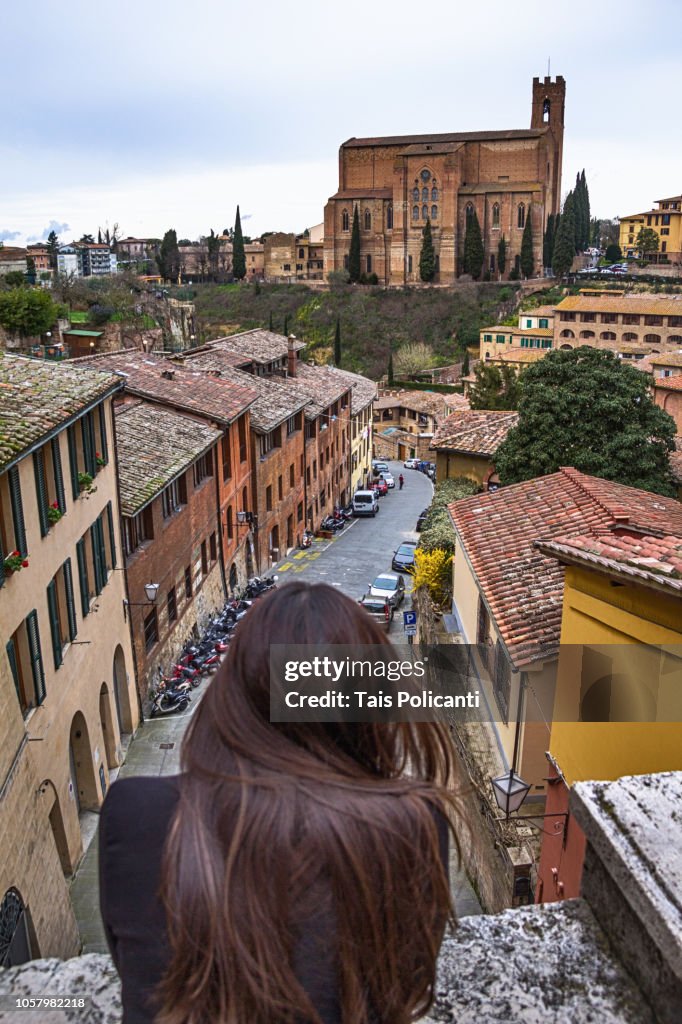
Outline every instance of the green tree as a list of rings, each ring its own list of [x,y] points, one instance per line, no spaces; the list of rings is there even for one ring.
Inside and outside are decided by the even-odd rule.
[[[20,288],[13,288],[5,292],[0,292],[0,324],[9,334],[27,337],[39,336],[52,328],[56,322],[60,311],[59,305],[53,301],[50,295],[42,289]]]
[[[554,244],[554,224],[555,218],[553,214],[549,214],[543,238],[543,268],[548,268],[551,266]]]
[[[286,336],[288,336],[288,331],[289,317],[287,313],[284,318],[283,333]]]
[[[341,339],[340,320],[337,316],[335,328],[334,345],[334,362],[337,367],[341,367]]]
[[[474,369],[475,381],[469,389],[469,400],[471,409],[498,410],[512,410],[517,408],[520,396],[519,378],[513,369],[508,365],[498,366],[487,362],[479,365]]]
[[[87,233],[82,235],[79,241],[84,244],[95,244],[93,234]]]
[[[400,379],[417,375],[433,366],[434,362],[433,350],[423,342],[407,342],[397,350],[395,360],[395,367]]]
[[[581,175],[582,213],[583,220],[582,223],[582,248],[583,252],[590,245],[591,229],[591,215],[589,195],[589,191],[586,180],[585,170],[583,169]]]
[[[392,350],[391,352],[390,350],[389,355],[387,374],[387,381],[389,385],[393,385],[394,381],[393,356]]]
[[[609,244],[605,251],[605,260],[609,263],[619,262],[622,258],[622,251],[619,245],[615,244]]]
[[[669,462],[669,453],[674,450],[675,421],[652,401],[647,375],[618,359],[612,352],[586,347],[576,349],[554,351],[524,372],[518,426],[512,429],[496,454],[495,461],[502,483],[509,484],[553,473],[563,466],[571,466],[585,473],[673,497],[675,493]]]
[[[470,358],[468,349],[466,349],[464,353],[462,364],[461,373],[462,378],[469,375],[470,369]]]
[[[505,236],[503,235],[498,244],[497,260],[498,264],[498,268],[500,275],[504,274],[506,268],[507,254],[507,246]]]
[[[423,237],[419,263],[420,278],[424,282],[431,282],[435,275],[436,270],[435,253],[433,243],[430,219],[427,218],[426,224],[423,230]]]
[[[25,274],[20,271],[9,271],[4,277],[4,281],[7,286],[11,288],[22,287],[27,283]]]
[[[273,331],[274,330],[273,325],[273,316],[272,311],[270,311],[269,316],[269,331]]]
[[[180,256],[177,239],[177,234],[175,229],[169,229],[164,235],[156,260],[160,276],[166,281],[177,282],[180,272]]]
[[[659,243],[659,238],[657,233],[653,228],[645,227],[640,229],[636,239],[636,246],[642,258],[645,258],[653,253],[658,251]]]
[[[575,226],[573,193],[569,193],[565,201],[558,231],[556,235],[552,260],[552,267],[557,277],[564,277],[570,270],[575,254]]]
[[[349,254],[348,272],[351,284],[359,282],[361,275],[360,235],[358,208],[356,204],[354,211],[351,236]]]
[[[522,239],[520,257],[520,268],[525,278],[533,277],[535,267],[533,241],[531,208],[529,207],[525,221]]]
[[[243,280],[246,274],[246,263],[239,205],[238,204],[236,213],[233,242],[233,273],[235,278],[240,281]]]
[[[212,280],[216,281],[218,274],[220,243],[220,239],[211,228],[209,236],[206,237],[207,252],[209,269]]]
[[[475,210],[467,217],[463,256],[463,265],[464,273],[469,274],[476,280],[480,277],[484,259],[484,250],[479,221]]]
[[[56,270],[57,266],[57,258],[59,247],[59,240],[55,231],[51,230],[48,235],[47,242],[47,246],[49,253],[50,264],[51,268]]]
[[[29,255],[27,258],[27,271],[26,276],[29,283],[33,285],[36,281],[36,266],[34,257]]]

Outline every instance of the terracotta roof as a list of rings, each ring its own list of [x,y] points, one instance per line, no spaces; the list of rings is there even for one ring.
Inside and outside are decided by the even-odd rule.
[[[188,357],[184,365],[219,374],[221,379],[249,388],[257,392],[258,396],[251,407],[251,424],[257,431],[266,433],[305,407],[309,400],[308,395],[286,386],[282,377],[261,377],[248,373],[234,366],[235,357],[233,353],[217,348]]]
[[[462,410],[468,410],[470,407],[469,399],[462,394],[455,392],[443,394],[443,400],[447,408],[454,411]]]
[[[682,505],[679,501],[583,474],[572,468],[563,468],[557,473],[456,501],[448,508],[460,542],[476,576],[480,588],[514,664],[518,665],[557,654],[559,642],[563,592],[563,569],[556,559],[543,554],[535,544],[573,535],[600,535],[615,527],[665,536],[682,533]]]
[[[333,376],[337,376],[342,384],[345,380],[352,388],[351,395],[351,415],[355,416],[368,407],[376,399],[377,391],[377,383],[364,376],[332,366],[325,367]]]
[[[682,391],[682,373],[667,377],[655,377],[652,381],[654,388],[661,388],[667,390],[678,391]]]
[[[682,315],[682,294],[657,297],[651,294],[607,297],[603,294],[595,297],[580,295],[569,296],[564,299],[555,308],[557,314],[566,311],[606,312],[617,313],[628,313],[644,315]]]
[[[553,316],[556,308],[554,305],[544,305],[525,310],[519,311],[519,316],[539,316],[544,317]]]
[[[523,328],[516,326],[495,325],[495,326],[481,328],[480,333],[484,334],[496,332],[499,333],[510,334],[514,336],[552,338],[554,331],[550,328]]]
[[[219,347],[225,349],[254,362],[267,363],[287,356],[288,350],[288,336],[261,329],[255,329],[215,340],[208,343],[204,348],[214,348]],[[305,348],[305,343],[296,340],[293,345],[295,352]]]
[[[253,388],[234,384],[211,376],[203,371],[191,370],[164,358],[130,351],[124,351],[87,357],[78,361],[79,365],[95,369],[105,368],[124,377],[125,388],[129,393],[202,416],[223,424],[229,424],[251,406],[258,395]]]
[[[0,246],[0,262],[12,262],[26,258],[27,254],[27,250],[24,248],[4,246]]]
[[[314,419],[330,405],[337,401],[350,390],[351,386],[348,380],[340,379],[333,367],[323,366],[311,366],[299,360],[296,367],[296,376],[284,378],[285,386],[301,389],[308,399],[308,404],[305,411],[306,418]]]
[[[348,189],[340,190],[329,198],[336,199],[346,199],[350,200],[355,199],[371,198],[392,199],[394,191],[390,188],[380,188],[376,189],[370,188]]]
[[[514,412],[500,411],[470,410],[452,414],[441,424],[434,436],[430,448],[438,450],[446,450],[478,455],[493,456],[511,428],[518,423],[518,414]]]
[[[533,363],[544,358],[546,354],[552,350],[548,348],[546,349],[529,349],[517,347],[513,347],[503,352],[501,352],[487,361],[493,363],[503,362],[504,363]]]
[[[374,403],[374,411],[389,408],[400,407],[430,415],[437,416],[443,415],[445,406],[443,393],[403,389],[392,395],[385,394]]]
[[[654,366],[659,365],[666,367],[682,367],[682,351],[665,354],[653,354],[648,357],[649,363]]]
[[[166,486],[220,439],[223,432],[193,418],[167,409],[141,402],[130,406],[122,405],[116,410],[115,425],[122,515],[134,516],[163,490]]]
[[[120,379],[108,372],[94,372],[67,362],[60,363],[15,356],[0,350],[0,469],[5,469],[27,453],[44,438],[87,408],[122,386]]]
[[[540,129],[534,129],[483,131],[455,133],[421,134],[399,136],[352,138],[343,143],[341,148],[353,148],[378,145],[391,146],[405,146],[423,143],[431,144],[474,141],[500,141],[517,139],[538,138],[547,132],[547,126]]]
[[[653,585],[658,589],[671,590],[677,594],[682,594],[682,536],[655,537],[647,535],[633,535],[615,532],[595,537],[589,534],[558,538],[549,542],[538,541],[535,546],[544,553],[557,557],[561,562],[600,567],[617,576],[638,580],[646,585]]]
[[[677,196],[667,197],[654,201],[657,203],[667,202],[674,201],[678,201],[682,200],[682,195],[675,195]],[[659,209],[658,213],[662,212]],[[675,210],[671,212],[676,212]]]

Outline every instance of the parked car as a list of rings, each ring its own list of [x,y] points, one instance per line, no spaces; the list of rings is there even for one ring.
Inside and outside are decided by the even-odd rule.
[[[390,472],[384,472],[383,475],[384,481],[386,482],[388,489],[395,489],[395,480],[393,476]]]
[[[405,595],[405,585],[401,576],[397,573],[390,572],[385,572],[376,577],[370,586],[369,595],[373,597],[387,597],[393,609],[397,608],[403,602]]]
[[[352,499],[352,511],[354,517],[365,516],[370,516],[374,517],[379,509],[379,504],[377,495],[374,489],[370,490],[366,490],[356,491]]]
[[[427,475],[431,481],[435,481],[436,473],[436,467],[435,463],[429,463],[426,472]]]
[[[425,522],[429,512],[429,508],[425,508],[420,514],[417,520],[415,528],[416,532],[421,532],[425,524]]]
[[[416,542],[404,542],[396,550],[393,556],[391,565],[392,569],[398,572],[410,572],[413,570],[415,561],[415,551],[417,546]]]
[[[415,458],[409,458],[404,461],[403,466],[404,468],[413,469],[418,469],[420,460]]]
[[[387,463],[383,461],[376,461],[376,460],[372,462],[373,474],[378,475],[389,472],[389,467]]]
[[[388,485],[385,478],[380,478],[372,484],[372,489],[380,496],[385,496],[388,492]]]
[[[388,598],[366,594],[358,602],[375,620],[378,624],[383,626],[388,633],[390,627],[393,617],[394,611]]]

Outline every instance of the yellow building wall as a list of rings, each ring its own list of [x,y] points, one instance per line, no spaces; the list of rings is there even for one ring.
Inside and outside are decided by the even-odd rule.
[[[480,485],[484,484],[490,475],[493,468],[490,460],[482,456],[469,455],[458,453],[439,451],[436,456],[436,478],[438,482],[450,478],[465,477]]]
[[[651,647],[667,645],[671,669],[661,680],[668,683],[668,691],[659,691],[659,718],[674,716],[682,674],[682,600],[656,592],[633,582],[614,587],[603,573],[576,567],[566,567],[558,682],[554,706],[550,748],[569,784],[586,779],[615,779],[622,776],[682,769],[682,722],[578,722],[580,702],[582,651],[578,645],[640,645],[628,658],[627,650],[613,649],[615,661],[628,662],[630,671],[636,674],[645,673],[656,653]]]
[[[678,211],[660,210],[652,213],[628,218],[620,222],[619,233],[619,244],[623,253],[637,247],[637,237],[641,228],[650,228],[655,231],[659,238],[658,253],[662,254],[661,243],[666,242],[666,255],[679,254],[682,249],[682,213]],[[663,214],[670,214],[670,224],[664,226],[661,222]],[[664,236],[660,233],[663,229],[667,229],[669,233]],[[657,215],[659,220],[658,226],[655,222]],[[650,216],[652,224],[646,223]]]

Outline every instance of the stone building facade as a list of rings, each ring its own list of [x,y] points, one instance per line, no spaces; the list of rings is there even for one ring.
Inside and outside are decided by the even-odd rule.
[[[475,210],[480,224],[485,254],[483,270],[497,275],[498,242],[504,235],[507,248],[505,277],[519,262],[525,220],[531,216],[536,270],[541,273],[543,235],[548,216],[560,210],[565,90],[563,77],[533,79],[531,129],[519,130],[365,138],[353,138],[342,144],[339,154],[339,187],[324,209],[324,275],[347,267],[354,210],[358,210],[361,240],[361,271],[376,274],[382,284],[399,285],[419,282],[419,258],[426,219],[431,222],[437,267],[436,282],[449,283],[462,273],[464,241],[468,216]]]

